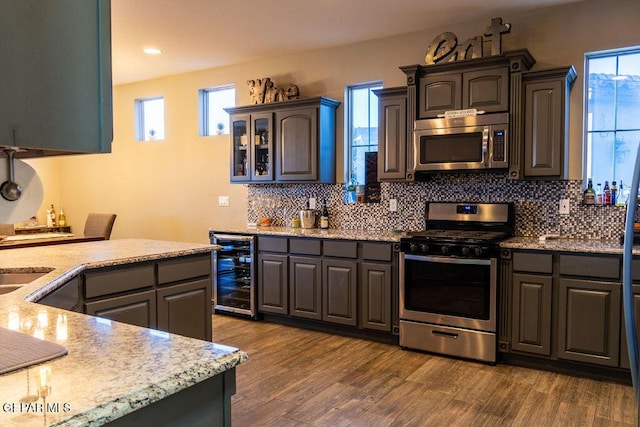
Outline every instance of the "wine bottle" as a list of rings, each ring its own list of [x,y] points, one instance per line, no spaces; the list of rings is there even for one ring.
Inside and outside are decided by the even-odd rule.
[[[598,183],[597,185],[596,196],[596,204],[597,206],[601,206],[603,203],[602,187],[601,183]]]
[[[66,216],[64,213],[62,205],[61,205],[59,214],[58,219],[58,226],[61,227],[65,227],[66,225]]]
[[[607,206],[611,205],[611,189],[610,189],[608,181],[605,181],[603,192],[603,206]]]
[[[618,192],[617,188],[616,181],[612,181],[611,190],[611,199],[610,204],[612,205],[616,205],[617,203],[617,198]]]
[[[594,190],[593,187],[592,179],[590,177],[588,180],[588,185],[583,194],[583,204],[586,205],[595,205],[596,201],[596,195]]]
[[[323,201],[323,206],[321,215],[320,220],[320,228],[323,229],[328,229],[329,227],[329,214],[327,209],[326,200],[325,198]]]

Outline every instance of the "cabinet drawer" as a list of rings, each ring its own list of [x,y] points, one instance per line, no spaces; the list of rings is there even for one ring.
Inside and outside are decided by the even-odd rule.
[[[184,280],[197,277],[206,276],[211,275],[211,267],[212,263],[210,254],[200,256],[179,258],[169,261],[162,261],[158,263],[158,284],[162,284]]]
[[[261,251],[288,253],[288,238],[266,237],[258,237],[258,249]]]
[[[513,271],[519,271],[541,273],[552,273],[552,254],[548,253],[537,253],[515,252],[513,254]]]
[[[353,241],[345,241],[325,240],[324,243],[324,255],[345,258],[357,258],[357,242]]]
[[[363,259],[369,260],[388,261],[392,261],[392,246],[388,244],[370,243],[366,242],[362,244],[362,255]]]
[[[289,239],[289,252],[293,254],[321,255],[321,241],[312,239]]]
[[[571,275],[589,277],[602,278],[619,279],[620,275],[620,257],[601,257],[570,255],[560,255],[560,275]]]
[[[122,268],[115,270],[94,271],[85,273],[85,298],[90,298],[148,287],[152,287],[155,283],[154,268],[154,264],[147,264],[138,266]]]

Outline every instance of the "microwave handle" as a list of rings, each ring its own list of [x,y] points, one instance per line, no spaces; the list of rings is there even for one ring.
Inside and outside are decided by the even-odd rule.
[[[483,130],[482,145],[482,163],[487,167],[489,162],[488,153],[489,140],[490,130],[490,126],[484,126]]]

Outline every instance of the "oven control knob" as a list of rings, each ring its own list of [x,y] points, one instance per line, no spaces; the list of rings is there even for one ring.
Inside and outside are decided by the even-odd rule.
[[[416,243],[410,243],[409,248],[412,252],[414,252],[418,250],[418,244]]]
[[[470,251],[469,247],[462,247],[461,251],[462,255],[466,256],[468,255]]]
[[[445,255],[449,253],[450,247],[446,245],[442,245],[444,246],[441,246],[441,253]]]
[[[483,251],[482,247],[476,247],[474,250],[474,252],[476,256],[480,256],[483,255]]]
[[[422,253],[426,253],[428,250],[428,245],[426,244],[420,244],[420,250]]]

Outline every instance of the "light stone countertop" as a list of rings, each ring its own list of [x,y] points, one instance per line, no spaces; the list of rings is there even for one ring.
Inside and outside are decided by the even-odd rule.
[[[85,269],[209,252],[220,246],[137,239],[118,239],[103,241],[3,250],[0,255],[0,272],[15,268],[25,272],[43,268],[53,268],[51,272],[18,290],[0,297],[0,326],[32,335],[42,334],[45,340],[59,343],[68,349],[67,355],[36,366],[0,375],[0,422],[1,426],[98,426],[138,409],[230,369],[247,360],[246,352],[220,344],[198,340],[54,308],[30,302],[39,299]],[[53,412],[45,412],[42,398],[30,406],[21,405],[20,399],[28,395],[37,395],[41,367],[50,369],[49,379],[50,393],[46,400]],[[67,317],[65,338],[63,316]]]
[[[346,229],[334,228],[324,229],[314,228],[310,229],[287,227],[278,227],[272,226],[266,227],[259,226],[255,227],[219,228],[212,227],[210,230],[221,234],[228,233],[254,235],[260,236],[265,235],[296,237],[302,237],[332,239],[358,240],[363,241],[395,242],[399,242],[401,237],[407,236],[405,232],[400,231],[361,229]]]
[[[576,252],[588,254],[616,254],[621,255],[623,251],[623,247],[618,239],[568,239],[564,238],[541,241],[535,237],[512,237],[500,243],[500,248],[537,250],[564,252]],[[636,245],[633,248],[633,255],[640,255],[640,246]]]

